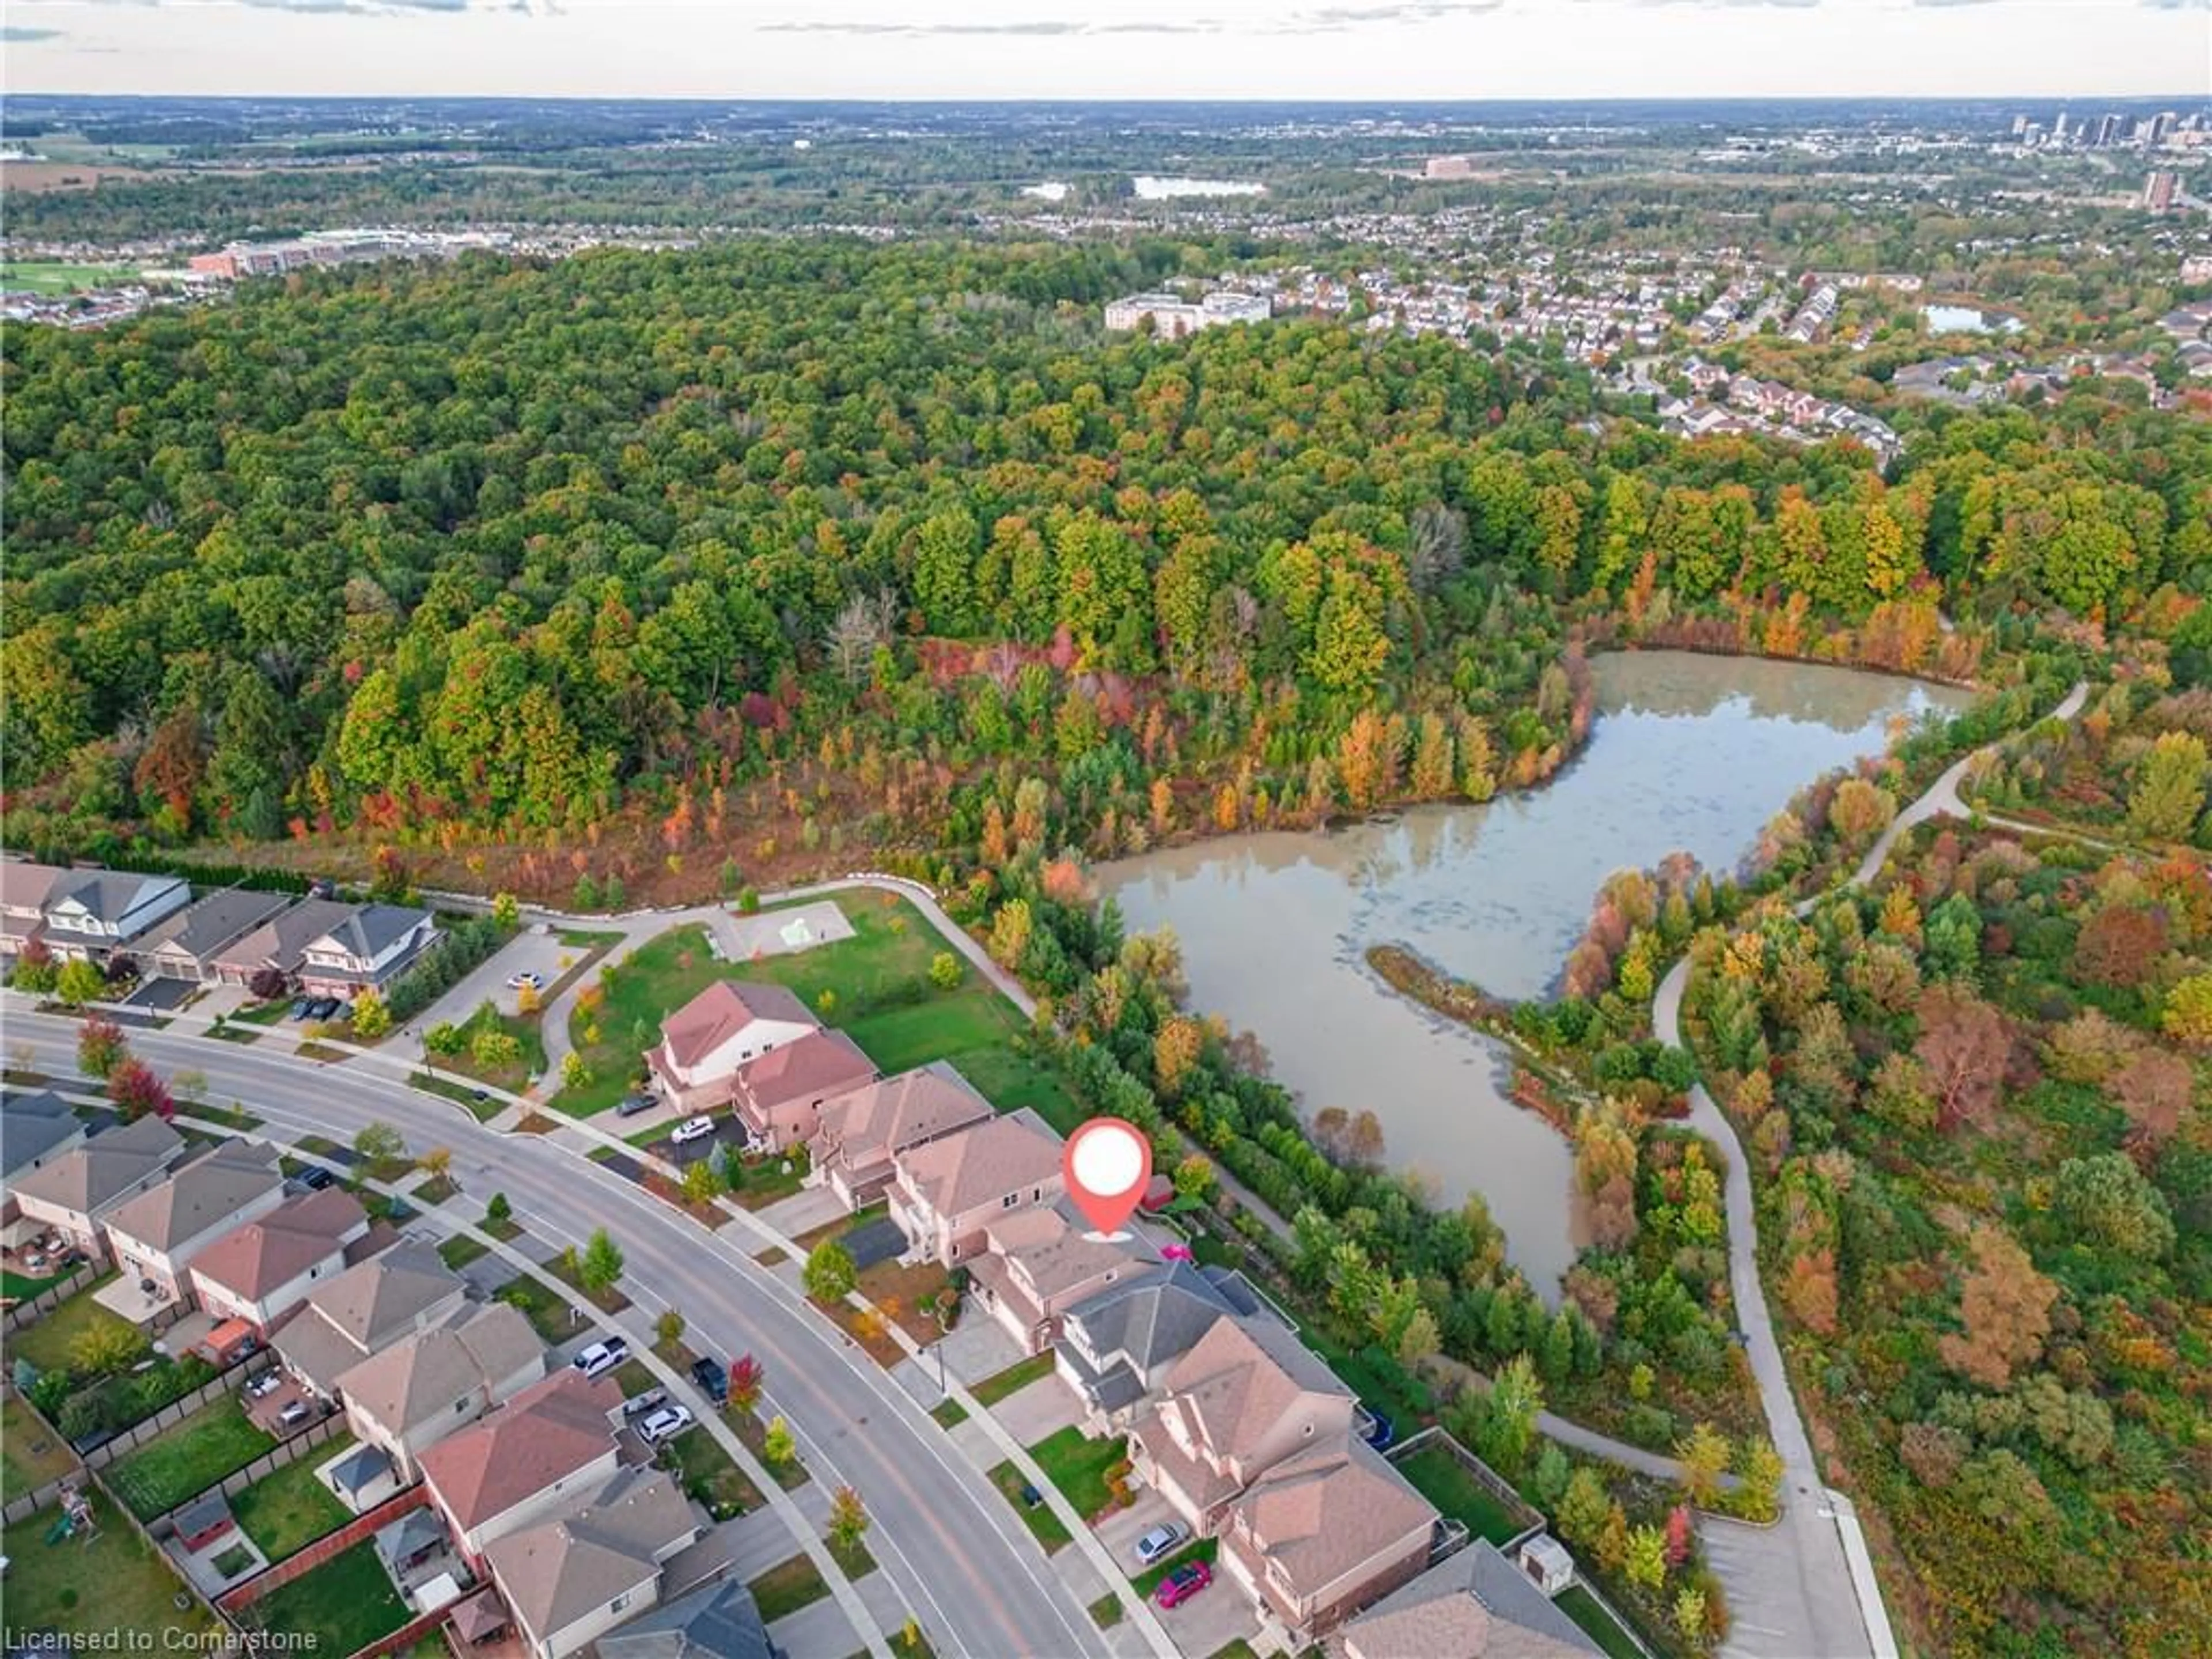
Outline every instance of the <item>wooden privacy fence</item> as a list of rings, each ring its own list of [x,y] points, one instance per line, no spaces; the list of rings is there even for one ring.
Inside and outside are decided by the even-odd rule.
[[[276,1590],[293,1582],[367,1539],[412,1510],[427,1506],[427,1488],[417,1483],[216,1598],[216,1607],[235,1623],[237,1615]]]
[[[81,1454],[87,1468],[95,1470],[103,1468],[179,1422],[274,1363],[274,1352],[264,1348],[218,1374],[196,1389]]]
[[[88,1261],[65,1277],[46,1287],[31,1297],[16,1302],[5,1310],[4,1319],[0,1319],[0,1328],[9,1334],[33,1323],[77,1291],[81,1285],[100,1273],[100,1264]]]
[[[332,1413],[287,1439],[238,1469],[146,1522],[147,1530],[155,1540],[166,1543],[176,1532],[175,1516],[211,1492],[219,1492],[226,1500],[346,1433],[346,1422],[343,1413]]]

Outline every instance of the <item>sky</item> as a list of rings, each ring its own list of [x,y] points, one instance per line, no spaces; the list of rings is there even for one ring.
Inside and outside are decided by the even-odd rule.
[[[2212,94],[2212,0],[6,0],[0,36],[0,85],[21,92],[915,99],[1133,98],[1378,99],[1911,95],[2047,97]]]

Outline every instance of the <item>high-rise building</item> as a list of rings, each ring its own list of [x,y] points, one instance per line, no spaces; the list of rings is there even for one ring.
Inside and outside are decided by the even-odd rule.
[[[2094,144],[2099,148],[2108,147],[2118,142],[2122,131],[2124,118],[2118,113],[2108,113],[2099,118]]]
[[[2062,110],[2057,113],[2051,130],[2051,143],[2056,146],[2066,143],[2069,132],[2067,112]]]

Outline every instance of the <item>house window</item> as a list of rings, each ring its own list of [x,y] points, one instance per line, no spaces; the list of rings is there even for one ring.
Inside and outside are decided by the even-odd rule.
[[[625,1609],[629,1604],[632,1598],[629,1592],[625,1592],[616,1596],[609,1605],[609,1612],[618,1613]]]
[[[1002,1197],[1002,1207],[1010,1209],[1017,1206],[1018,1200],[1018,1193],[1011,1193]]]

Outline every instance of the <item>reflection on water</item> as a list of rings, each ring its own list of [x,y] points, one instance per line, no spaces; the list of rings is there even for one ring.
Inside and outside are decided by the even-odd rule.
[[[1964,694],[1857,671],[1671,653],[1640,653],[1598,659],[1599,715],[1584,755],[1544,790],[1481,806],[1433,806],[1328,834],[1262,833],[1174,848],[1105,867],[1100,890],[1116,897],[1133,931],[1172,924],[1182,939],[1194,1006],[1260,1036],[1279,1080],[1298,1091],[1309,1111],[1334,1104],[1378,1114],[1392,1164],[1425,1171],[1449,1204],[1480,1190],[1506,1231],[1513,1259],[1548,1293],[1572,1257],[1567,1147],[1543,1122],[1507,1100],[1503,1051],[1388,993],[1361,960],[1370,944],[1402,943],[1492,991],[1516,998],[1543,994],[1555,981],[1605,875],[1685,848],[1711,869],[1732,868],[1791,792],[1821,772],[1883,747],[1892,720],[1964,704]]]

